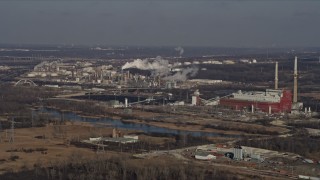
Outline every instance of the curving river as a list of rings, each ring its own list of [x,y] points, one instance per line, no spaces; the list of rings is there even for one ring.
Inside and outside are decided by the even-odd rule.
[[[145,133],[156,133],[174,135],[186,135],[188,134],[195,137],[207,136],[208,137],[223,137],[236,138],[240,136],[238,135],[222,134],[216,133],[197,131],[178,130],[150,125],[137,123],[125,122],[124,122],[120,120],[116,120],[109,118],[102,118],[84,117],[77,114],[73,112],[62,112],[58,110],[54,109],[44,108],[35,112],[38,113],[46,113],[50,115],[54,118],[61,119],[61,118],[66,119],[72,121],[84,122],[88,122],[98,126],[104,123],[107,125],[111,125],[111,127],[113,127],[123,129],[142,131]]]

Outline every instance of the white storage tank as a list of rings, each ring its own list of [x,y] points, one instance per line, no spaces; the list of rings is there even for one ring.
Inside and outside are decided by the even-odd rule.
[[[27,77],[35,77],[37,75],[34,73],[31,73],[27,74]]]
[[[192,105],[195,105],[193,106],[197,105],[197,103],[198,97],[196,96],[192,96]]]
[[[49,74],[53,77],[55,77],[59,75],[56,73],[53,73]]]

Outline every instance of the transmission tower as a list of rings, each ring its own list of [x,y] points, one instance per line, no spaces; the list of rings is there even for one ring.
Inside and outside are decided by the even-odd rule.
[[[34,127],[34,109],[31,109],[31,126]]]
[[[14,143],[15,138],[14,137],[14,125],[15,123],[14,118],[13,116],[11,123],[11,129],[9,141],[10,143]]]
[[[2,135],[3,131],[1,121],[0,123],[0,142],[2,142]]]
[[[105,148],[104,150],[105,145],[103,144],[103,140],[99,140],[97,143],[97,153],[101,153],[105,152]]]

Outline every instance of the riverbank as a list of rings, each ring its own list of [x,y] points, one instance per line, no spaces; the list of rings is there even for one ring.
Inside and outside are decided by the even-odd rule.
[[[95,116],[91,115],[84,115],[79,111],[61,110],[58,108],[47,107],[44,112],[52,114],[56,118],[63,118],[66,120],[75,121],[88,121],[94,123],[100,123],[101,126],[104,123],[110,124],[111,126],[126,129],[142,130],[148,133],[158,132],[159,133],[170,133],[176,134],[180,132],[182,134],[198,134],[195,136],[223,136],[236,138],[242,136],[257,137],[272,135],[277,135],[287,133],[290,131],[284,127],[272,126],[268,126],[239,122],[224,121],[222,120],[211,118],[196,118],[188,116],[169,115],[165,116],[163,114],[136,110],[128,117],[128,115],[123,113],[124,109],[113,109],[115,115],[104,115],[100,114]]]
[[[144,108],[143,106],[139,108],[138,107],[126,109],[124,108],[112,108],[100,102],[87,100],[83,102],[73,101],[64,102],[52,100],[47,102],[47,107],[53,107],[59,111],[75,113],[76,112],[77,116],[81,116],[84,120],[90,118],[102,119],[109,118],[113,120],[121,120],[128,123],[141,124],[178,131],[183,131],[205,133],[212,133],[232,136],[262,136],[275,135],[288,134],[290,130],[285,127],[276,126],[271,124],[267,125],[257,124],[259,123],[237,121],[237,119],[228,119],[230,120],[216,118],[210,115],[208,110],[203,110],[203,114],[196,115],[188,113],[188,106],[181,109],[178,107],[173,108],[174,111],[171,111],[173,107],[165,106],[159,109],[154,107]],[[74,114],[67,117],[65,116],[66,112],[57,118],[62,118],[72,120]]]

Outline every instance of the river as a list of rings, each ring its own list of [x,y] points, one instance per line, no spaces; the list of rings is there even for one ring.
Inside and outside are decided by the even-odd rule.
[[[115,128],[133,130],[142,131],[145,133],[150,134],[155,133],[173,135],[188,135],[186,134],[196,137],[223,137],[236,138],[240,136],[238,135],[223,134],[215,133],[198,131],[194,131],[178,130],[150,125],[137,123],[125,122],[120,120],[116,120],[109,118],[102,118],[84,117],[77,114],[73,112],[62,112],[58,110],[54,109],[47,108],[43,108],[34,112],[36,113],[46,113],[53,117],[57,119],[61,119],[61,117],[66,120],[81,122],[88,122],[94,125],[98,126],[105,123],[105,124]]]

